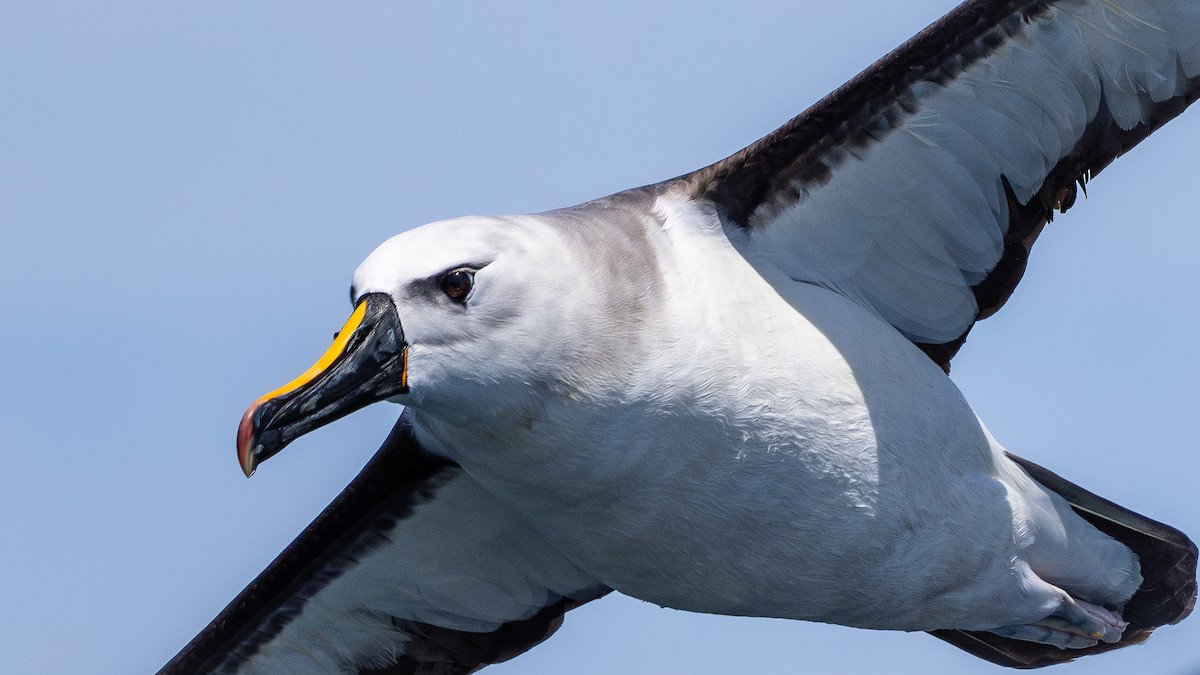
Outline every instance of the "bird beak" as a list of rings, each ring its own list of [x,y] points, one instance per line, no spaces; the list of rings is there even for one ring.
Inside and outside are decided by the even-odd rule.
[[[253,473],[258,464],[277,453],[293,440],[306,433],[375,402],[407,392],[407,345],[394,303],[386,293],[369,293],[362,297],[347,322],[323,356],[303,374],[291,382],[257,399],[246,411],[239,426],[237,441],[239,462],[247,478]]]

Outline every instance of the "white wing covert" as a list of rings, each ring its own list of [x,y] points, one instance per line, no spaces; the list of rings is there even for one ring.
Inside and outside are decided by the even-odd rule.
[[[159,675],[190,673],[272,674],[327,673],[452,675],[511,658],[538,644],[557,629],[565,612],[610,590],[586,576],[453,463],[425,452],[415,440],[406,413],[371,462],[323,513],[161,671]]]
[[[1191,1],[1121,0],[981,1],[964,4],[779,130],[724,161],[657,187],[713,202],[735,247],[754,264],[777,267],[792,279],[828,287],[870,308],[946,368],[975,320],[989,316],[1005,302],[1022,275],[1031,245],[1055,210],[1064,211],[1073,203],[1079,185],[1195,100],[1200,82],[1200,4]]]

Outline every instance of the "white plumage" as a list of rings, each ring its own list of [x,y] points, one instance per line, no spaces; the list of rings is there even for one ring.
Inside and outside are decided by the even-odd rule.
[[[1018,200],[1025,204],[1038,192],[1046,175],[1073,148],[1097,115],[1110,114],[1122,130],[1142,124],[1146,106],[1179,95],[1200,71],[1200,45],[1191,32],[1200,21],[1200,5],[1193,3],[1148,2],[1068,2],[1051,5],[988,58],[976,63],[949,83],[918,82],[909,94],[919,102],[894,133],[853,155],[836,146],[817,160],[835,169],[828,183],[802,189],[802,198],[777,212],[769,208],[752,220],[755,227],[733,242],[750,260],[764,256],[794,279],[827,286],[864,304],[914,341],[936,343],[951,341],[974,321],[978,308],[970,288],[987,277],[1004,248],[1009,206],[998,176],[1004,176]]]
[[[943,372],[975,321],[999,309],[1018,282],[1030,247],[1054,211],[1067,209],[1080,183],[1179,111],[1200,91],[1200,7],[1188,2],[976,2],[968,3],[801,117],[733,157],[677,179],[542,215],[464,218],[427,225],[384,242],[356,271],[351,292],[356,311],[317,368],[251,405],[239,432],[239,457],[247,473],[302,433],[375,400],[389,399],[408,408],[379,457],[411,460],[416,468],[368,469],[294,547],[300,570],[262,581],[272,598],[259,610],[253,584],[226,613],[254,613],[229,636],[214,628],[167,667],[202,661],[219,672],[320,672],[395,667],[397,672],[463,672],[523,651],[553,631],[562,612],[614,589],[661,605],[702,612],[815,620],[869,628],[936,632],[959,647],[1006,665],[1039,666],[1143,639],[1154,627],[1186,617],[1195,598],[1195,547],[1180,533],[1104,501],[1034,465],[1008,457]],[[348,503],[354,514],[311,563],[302,554]],[[369,499],[354,496],[382,480],[396,482]]]
[[[644,229],[643,248],[617,271],[590,259],[614,234],[585,217],[453,221],[398,236],[372,255],[354,277],[358,293],[389,293],[405,311],[413,396],[395,398],[413,409],[416,434],[431,451],[451,458],[600,584],[659,604],[696,611],[809,619],[875,628],[931,630],[948,626],[977,629],[1038,621],[1064,597],[1032,575],[1014,576],[1013,560],[1025,561],[1052,582],[1092,591],[1083,598],[1097,603],[1125,601],[1140,583],[1136,559],[1014,468],[987,436],[949,378],[905,338],[856,303],[826,289],[756,272],[730,245],[715,214],[666,196],[654,206],[664,224]],[[485,260],[465,314],[404,297],[427,269],[450,269],[467,260]],[[521,372],[522,382],[493,383]]]

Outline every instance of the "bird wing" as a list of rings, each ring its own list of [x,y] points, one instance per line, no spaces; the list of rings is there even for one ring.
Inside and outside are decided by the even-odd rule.
[[[415,438],[406,412],[375,456],[349,486],[258,577],[160,671],[160,675],[182,673],[331,673],[452,675],[514,657],[541,642],[558,628],[566,611],[608,593],[609,589],[589,578],[481,488],[454,463],[424,451]]]
[[[707,201],[719,216],[731,242],[753,265],[777,268],[793,280],[818,284],[846,295],[881,316],[946,369],[974,322],[999,310],[1021,279],[1032,244],[1055,211],[1066,211],[1088,179],[1191,103],[1200,92],[1200,3],[1189,0],[972,0],[963,4],[780,129],[721,162],[655,187],[661,192]]]

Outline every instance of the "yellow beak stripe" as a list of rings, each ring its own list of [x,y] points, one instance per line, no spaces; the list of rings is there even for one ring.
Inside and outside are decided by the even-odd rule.
[[[311,367],[298,377],[285,385],[264,395],[257,400],[254,405],[288,394],[308,384],[319,376],[342,354],[352,335],[362,322],[366,309],[366,302],[360,302],[329,348]]]

